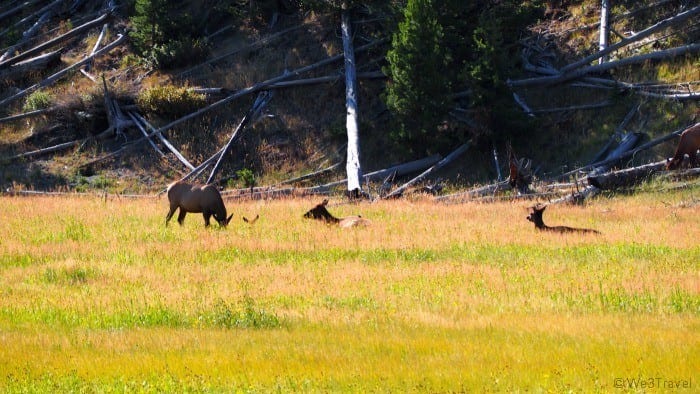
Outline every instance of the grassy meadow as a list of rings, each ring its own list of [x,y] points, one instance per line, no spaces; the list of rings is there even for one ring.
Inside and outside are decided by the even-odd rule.
[[[374,222],[367,228],[341,229],[301,218],[318,200],[226,202],[235,217],[228,229],[204,229],[201,215],[189,213],[182,228],[173,220],[166,229],[167,198],[134,199],[73,196],[49,197],[0,197],[0,392],[500,392],[527,391],[622,392],[690,385],[689,393],[700,388],[700,207],[697,187],[688,190],[593,199],[586,207],[557,205],[544,212],[546,224],[597,228],[603,235],[563,235],[538,233],[526,218],[529,202],[471,203],[448,205],[418,200],[328,206],[338,216],[360,214]],[[252,227],[240,219],[261,214]]]

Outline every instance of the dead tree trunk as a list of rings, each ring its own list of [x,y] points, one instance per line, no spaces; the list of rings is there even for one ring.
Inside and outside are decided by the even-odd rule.
[[[256,99],[252,107],[241,121],[228,142],[223,149],[206,183],[210,184],[219,170],[224,157],[231,147],[233,143],[238,136],[239,132],[243,130],[251,120],[255,119],[260,112],[262,110],[272,97],[272,93],[268,91],[264,92],[261,92]]]
[[[95,19],[71,30],[64,34],[43,43],[35,47],[4,61],[0,62],[0,68],[13,64],[40,53],[45,50],[74,37],[106,20],[109,16],[109,14],[105,14]]]
[[[695,43],[688,45],[631,57],[615,61],[607,62],[602,64],[580,68],[571,72],[550,76],[532,78],[512,81],[508,81],[509,86],[513,88],[539,86],[547,86],[564,82],[583,77],[590,74],[604,72],[619,67],[651,61],[667,59],[686,54],[700,51],[700,44]]]
[[[161,127],[159,130],[164,131],[188,120],[198,116],[211,110],[219,107],[243,96],[265,90],[270,85],[282,81],[290,79],[301,74],[312,70],[335,62],[341,59],[342,55],[336,55],[313,64],[296,69],[291,72],[275,77],[240,90],[210,105],[195,112],[175,120]],[[381,39],[361,46],[356,51],[365,50],[375,46],[379,45],[388,41],[387,39]]]
[[[562,74],[566,73],[574,69],[587,65],[594,60],[602,57],[616,50],[632,43],[640,40],[658,31],[678,23],[681,23],[700,13],[700,6],[696,6],[696,7],[672,17],[659,22],[654,25],[647,28],[630,37],[612,45],[598,52],[566,66],[561,69]]]
[[[603,190],[612,190],[624,187],[628,187],[634,185],[647,179],[656,172],[664,169],[666,162],[665,160],[657,162],[617,171],[614,171],[602,174],[589,176],[587,179],[589,184]]]
[[[408,188],[444,166],[452,161],[464,152],[468,148],[469,144],[465,143],[452,152],[447,156],[443,159],[419,175],[403,185],[393,191],[384,197],[385,199],[397,197],[399,196]]]
[[[50,20],[54,13],[54,9],[58,7],[62,2],[62,0],[56,0],[42,9],[38,20],[27,30],[22,34],[22,38],[16,43],[8,48],[4,54],[0,58],[0,62],[12,56],[12,54],[23,46],[40,31],[41,27]]]
[[[59,79],[73,70],[83,65],[100,55],[106,53],[126,40],[126,36],[120,35],[117,39],[92,55],[87,57],[80,61],[52,75],[44,80],[21,91],[12,96],[0,101],[0,108],[10,103],[25,96],[30,93],[42,87],[50,86]]]
[[[602,0],[601,9],[600,29],[599,46],[599,50],[603,51],[607,48],[608,44],[609,30],[609,24],[608,20],[609,12],[610,0]],[[604,55],[599,58],[599,65],[607,61],[607,55]]]
[[[347,2],[344,2],[341,17],[341,27],[343,39],[346,89],[346,105],[347,109],[346,120],[347,137],[348,139],[346,169],[348,182],[347,187],[348,194],[357,197],[361,194],[362,190],[360,181],[362,177],[362,172],[360,162],[359,133],[357,107],[357,93],[354,50],[352,40],[350,14],[348,9]]]

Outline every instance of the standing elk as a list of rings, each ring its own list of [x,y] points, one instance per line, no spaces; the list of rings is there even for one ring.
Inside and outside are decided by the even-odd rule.
[[[210,184],[202,186],[188,183],[180,181],[176,181],[168,186],[167,193],[170,206],[170,210],[166,217],[166,226],[176,210],[179,208],[180,210],[177,220],[180,225],[183,225],[184,219],[188,212],[195,213],[203,213],[206,228],[210,225],[210,218],[212,215],[221,227],[226,227],[234,214],[227,217],[227,211],[221,196],[216,187]]]
[[[351,216],[340,218],[335,217],[325,208],[328,203],[328,199],[324,199],[321,203],[317,205],[302,216],[305,218],[309,218],[323,221],[329,224],[336,224],[342,228],[346,228],[358,226],[366,226],[370,224],[370,221],[359,216]]]
[[[692,167],[698,165],[697,152],[700,148],[700,123],[698,123],[688,128],[681,133],[680,139],[674,156],[668,161],[666,166],[668,170],[673,170],[680,167],[686,154],[690,157],[690,162]]]
[[[565,226],[547,226],[543,221],[542,215],[547,206],[545,205],[539,204],[531,207],[531,212],[529,216],[527,216],[527,220],[533,222],[538,230],[544,231],[548,231],[560,233],[587,233],[600,234],[600,232],[596,230],[592,229],[580,228],[576,228]]]

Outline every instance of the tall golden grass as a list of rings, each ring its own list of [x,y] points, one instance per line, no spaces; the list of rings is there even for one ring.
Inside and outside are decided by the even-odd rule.
[[[331,204],[329,210],[338,216],[359,214],[373,221],[370,227],[347,230],[301,218],[317,200],[226,202],[235,217],[228,229],[204,228],[201,215],[188,214],[184,226],[165,226],[166,198],[132,200],[94,197],[1,197],[0,222],[0,390],[5,391],[339,391],[609,391],[616,388],[618,378],[696,379],[700,364],[700,227],[697,223],[698,209],[691,190],[660,195],[647,194],[596,200],[585,207],[551,206],[545,213],[546,224],[597,228],[603,235],[558,235],[537,232],[525,218],[530,202],[446,205],[420,200],[351,205]],[[240,219],[260,214],[260,218],[252,227]]]

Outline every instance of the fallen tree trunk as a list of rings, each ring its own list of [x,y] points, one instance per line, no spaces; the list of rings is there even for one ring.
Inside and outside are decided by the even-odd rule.
[[[0,62],[0,68],[5,67],[23,60],[42,52],[43,51],[54,46],[59,43],[66,41],[99,24],[108,19],[110,15],[108,13],[100,16],[100,17],[75,28],[57,37],[43,43],[4,61]]]
[[[36,150],[15,155],[7,158],[11,160],[22,158],[26,158],[64,150],[84,143],[93,138],[98,139],[102,139],[108,136],[111,132],[111,128],[108,129],[99,134],[95,136],[72,141]]]
[[[267,85],[266,90],[271,89],[281,89],[299,86],[318,84],[338,81],[343,78],[343,74],[305,79],[299,79],[288,81],[281,81]],[[197,87],[192,89],[194,93],[210,95],[226,95],[234,93],[227,88],[219,87],[208,88],[202,87]],[[366,72],[357,74],[357,79],[375,79],[386,78],[386,75],[381,72]]]
[[[436,163],[441,160],[441,156],[438,154],[422,159],[413,161],[368,173],[363,175],[363,182],[372,181],[382,179],[389,175],[394,174],[397,176],[401,176],[417,172],[434,165]],[[336,181],[314,187],[312,189],[319,191],[327,192],[334,188],[347,183],[347,179]]]
[[[20,114],[9,116],[4,118],[0,118],[0,123],[3,123],[18,120],[29,117],[40,115],[44,113],[47,113],[53,110],[57,109],[57,107],[51,107],[49,108],[41,109]]]
[[[129,112],[129,116],[138,120],[155,134],[168,149],[177,157],[180,162],[186,166],[189,170],[194,170],[195,168],[163,135],[163,134],[138,113],[131,111],[133,112]],[[148,133],[144,132],[144,136],[151,141]]]
[[[8,48],[4,54],[0,58],[0,62],[1,62],[12,56],[15,51],[19,49],[27,43],[39,32],[42,26],[50,20],[54,13],[54,9],[58,7],[62,2],[62,0],[56,0],[40,10],[41,14],[36,22],[30,28],[23,32],[22,37],[18,42]]]
[[[304,181],[329,173],[342,165],[341,161],[329,167],[316,171],[300,176],[282,181],[275,185],[276,186],[293,183]]]
[[[642,63],[654,60],[661,60],[671,58],[688,53],[692,53],[700,51],[700,44],[695,43],[666,50],[658,51],[643,55],[635,56],[619,60],[596,65],[579,68],[570,72],[552,76],[539,77],[512,81],[511,79],[507,83],[512,88],[534,87],[532,86],[544,87],[560,83],[566,82],[570,80],[580,78],[589,74],[604,72],[619,67]]]
[[[402,194],[406,189],[425,178],[445,165],[449,163],[459,156],[468,149],[469,143],[465,143],[456,149],[443,159],[419,175],[403,185],[393,191],[387,195],[383,197],[384,199],[393,198],[398,196]]]
[[[19,78],[24,75],[33,72],[39,71],[59,62],[61,54],[59,50],[41,55],[15,64],[6,69],[0,71],[0,80],[10,80]]]
[[[645,136],[643,133],[627,133],[622,138],[618,146],[609,153],[603,161],[605,164],[596,166],[592,172],[594,174],[603,173],[609,170],[611,166],[615,165],[618,161],[622,160],[622,156],[627,152],[631,151]]]
[[[666,160],[643,165],[631,168],[595,175],[589,175],[587,178],[589,185],[594,186],[599,189],[604,190],[612,190],[620,188],[632,186],[648,179],[653,174],[665,168]]]
[[[503,191],[511,190],[512,186],[510,185],[509,180],[502,181],[492,184],[479,187],[469,190],[448,195],[436,197],[435,200],[440,201],[457,200],[461,201],[472,198],[477,197],[481,197],[494,194],[498,192]]]
[[[136,126],[142,133],[149,143],[153,148],[159,155],[159,156],[164,157],[165,155],[158,147],[149,136],[148,133],[142,124],[138,120],[133,112],[128,112],[128,115],[132,120]]]
[[[286,80],[312,70],[335,62],[343,58],[343,54],[331,57],[310,65],[302,67],[292,71],[256,84],[247,88],[242,89],[208,106],[171,122],[161,127],[159,130],[164,131],[188,120],[201,115],[213,109],[217,108],[243,96],[265,90],[270,85],[281,81]],[[366,44],[361,47],[356,49],[356,51],[363,51],[388,41],[388,39],[380,39]]]
[[[648,149],[661,143],[669,140],[681,134],[686,129],[692,125],[679,129],[664,136],[655,139],[643,144],[632,150],[628,151],[617,158],[604,160],[596,163],[590,164],[562,174],[554,178],[556,179],[562,179],[574,174],[589,170],[595,167],[607,165],[619,160],[632,156],[641,151]]]
[[[672,17],[659,22],[654,25],[647,28],[628,38],[622,40],[612,45],[608,46],[593,54],[566,66],[561,69],[561,73],[566,73],[574,69],[584,66],[597,59],[602,58],[620,48],[642,39],[658,31],[679,23],[683,22],[700,13],[700,6],[696,6],[696,7]]]
[[[272,94],[268,91],[259,94],[250,110],[248,111],[232,134],[227,144],[223,147],[222,152],[219,156],[213,168],[211,173],[206,182],[206,184],[210,184],[213,180],[221,165],[225,156],[238,136],[239,132],[243,130],[252,119],[257,117],[260,112],[266,105],[272,97]]]
[[[126,40],[126,35],[120,35],[117,39],[92,55],[87,57],[80,61],[56,73],[42,81],[23,90],[10,97],[6,98],[0,102],[0,107],[5,106],[10,103],[25,96],[34,91],[42,87],[50,86],[59,79],[73,70],[85,64],[94,58],[108,52]]]

